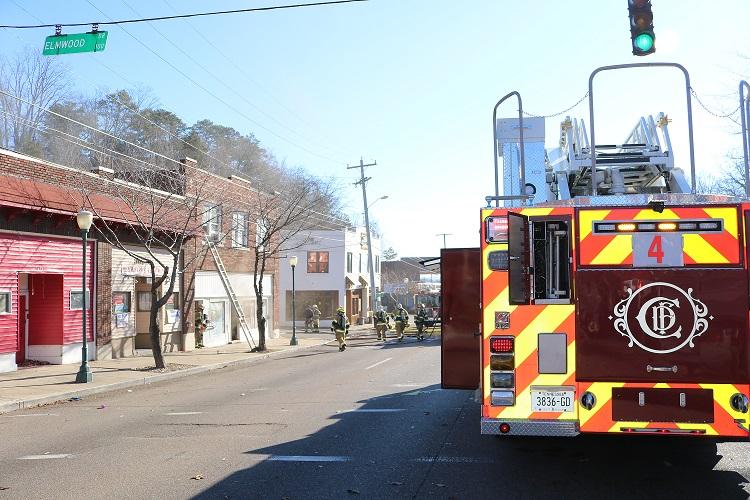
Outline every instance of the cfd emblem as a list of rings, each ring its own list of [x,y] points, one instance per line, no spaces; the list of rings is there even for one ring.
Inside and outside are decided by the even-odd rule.
[[[708,316],[708,311],[705,304],[692,296],[693,288],[685,290],[673,284],[664,282],[654,282],[637,289],[627,288],[628,296],[616,304],[613,311],[615,315],[608,318],[614,321],[614,329],[622,335],[629,338],[629,347],[636,345],[642,349],[655,354],[667,354],[681,349],[686,346],[694,347],[694,339],[702,335],[708,328],[708,320],[713,320],[713,316]]]

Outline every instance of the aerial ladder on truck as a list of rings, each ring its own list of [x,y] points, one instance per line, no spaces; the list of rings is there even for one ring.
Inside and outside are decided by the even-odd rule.
[[[583,433],[673,434],[730,438],[749,438],[750,352],[748,255],[744,235],[750,225],[750,202],[745,198],[696,193],[689,76],[682,66],[670,63],[647,63],[598,68],[589,79],[589,121],[567,117],[561,122],[558,148],[544,150],[544,118],[524,118],[519,93],[519,112],[519,119],[493,119],[496,158],[504,158],[502,176],[496,168],[495,196],[486,196],[487,206],[481,210],[480,249],[466,249],[462,256],[441,252],[443,320],[443,388],[477,388],[481,407],[481,433],[503,436],[573,436]],[[595,139],[592,81],[599,71],[663,65],[680,69],[685,74],[688,114],[690,177],[675,162],[666,114],[641,116],[620,144],[598,144]],[[498,195],[501,176],[505,194]],[[479,302],[480,310],[465,306]]]

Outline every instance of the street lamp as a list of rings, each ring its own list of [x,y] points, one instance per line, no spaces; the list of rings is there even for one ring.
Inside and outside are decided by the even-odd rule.
[[[388,198],[388,195],[384,195],[378,198],[369,205],[366,204],[366,196],[363,189],[363,193],[365,204],[365,213],[364,211],[367,238],[368,256],[370,283],[370,297],[371,305],[370,314],[374,317],[373,311],[376,309],[376,305],[377,295],[375,283],[375,273],[374,269],[375,265],[372,254],[371,233],[369,221],[369,216],[368,212],[370,207],[371,207],[379,201]]]
[[[291,267],[292,271],[292,324],[293,334],[290,343],[291,346],[295,346],[299,344],[296,338],[296,327],[295,304],[295,270],[298,260],[297,256],[291,256],[289,259],[289,263]]]
[[[83,314],[82,327],[82,338],[83,342],[82,349],[82,363],[76,377],[76,383],[88,383],[92,381],[92,373],[88,363],[88,352],[86,326],[87,320],[87,288],[86,275],[87,261],[86,256],[88,232],[93,222],[93,213],[82,208],[76,216],[77,225],[81,231],[83,244],[82,277],[83,302],[82,307]]]
[[[385,195],[380,197],[371,203],[368,207],[368,209],[375,205],[378,201],[386,199],[390,198],[389,197],[388,195]]]

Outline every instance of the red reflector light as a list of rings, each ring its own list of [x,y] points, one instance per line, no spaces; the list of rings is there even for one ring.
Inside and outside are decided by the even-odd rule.
[[[503,434],[505,434],[509,432],[510,430],[510,425],[507,423],[501,423],[499,427],[499,431]]]
[[[491,337],[490,342],[490,348],[491,352],[496,353],[509,353],[513,352],[514,346],[514,337]]]

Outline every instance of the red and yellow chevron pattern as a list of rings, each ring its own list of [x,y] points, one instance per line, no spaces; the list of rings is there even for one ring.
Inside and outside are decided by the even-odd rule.
[[[737,393],[748,394],[749,385],[717,384],[697,384],[635,383],[586,382],[578,384],[577,394],[582,394],[587,391],[592,392],[596,396],[597,404],[590,411],[580,406],[578,410],[581,432],[596,433],[621,433],[625,429],[668,429],[697,430],[708,436],[730,436],[747,437],[748,414],[738,412],[732,409],[730,403],[731,396]],[[709,424],[695,423],[651,422],[625,422],[612,420],[612,389],[616,387],[645,388],[699,389],[712,389],[714,397],[714,422]],[[744,430],[738,423],[744,424]]]
[[[577,420],[577,412],[559,413],[531,412],[531,386],[548,386],[575,385],[575,313],[573,304],[516,306],[509,304],[508,272],[491,270],[488,266],[488,255],[490,251],[507,249],[507,245],[499,244],[488,245],[485,241],[485,224],[482,223],[482,248],[483,278],[482,291],[483,313],[483,373],[482,377],[484,417],[514,419],[548,419]],[[516,402],[514,406],[498,407],[490,405],[490,363],[489,338],[493,335],[511,335],[515,337],[515,382]],[[568,371],[564,374],[539,374],[537,354],[538,334],[543,333],[566,333],[568,337]],[[572,208],[549,208],[514,209],[518,213],[528,216],[572,215]],[[495,330],[494,316],[497,311],[506,311],[510,313],[510,329]],[[482,211],[482,222],[488,217],[504,216],[508,211],[504,209],[487,209]]]
[[[668,221],[684,219],[723,219],[724,231],[710,234],[699,234],[687,233],[683,234],[683,256],[685,265],[704,265],[739,264],[741,260],[740,254],[741,228],[738,223],[740,219],[737,207],[703,207],[669,208],[660,213],[647,209],[634,208],[598,209],[582,209],[578,211],[578,226],[580,233],[579,259],[578,264],[582,266],[631,266],[633,262],[632,249],[632,234],[613,235],[609,234],[594,234],[592,230],[594,221],[620,221],[661,220]]]

